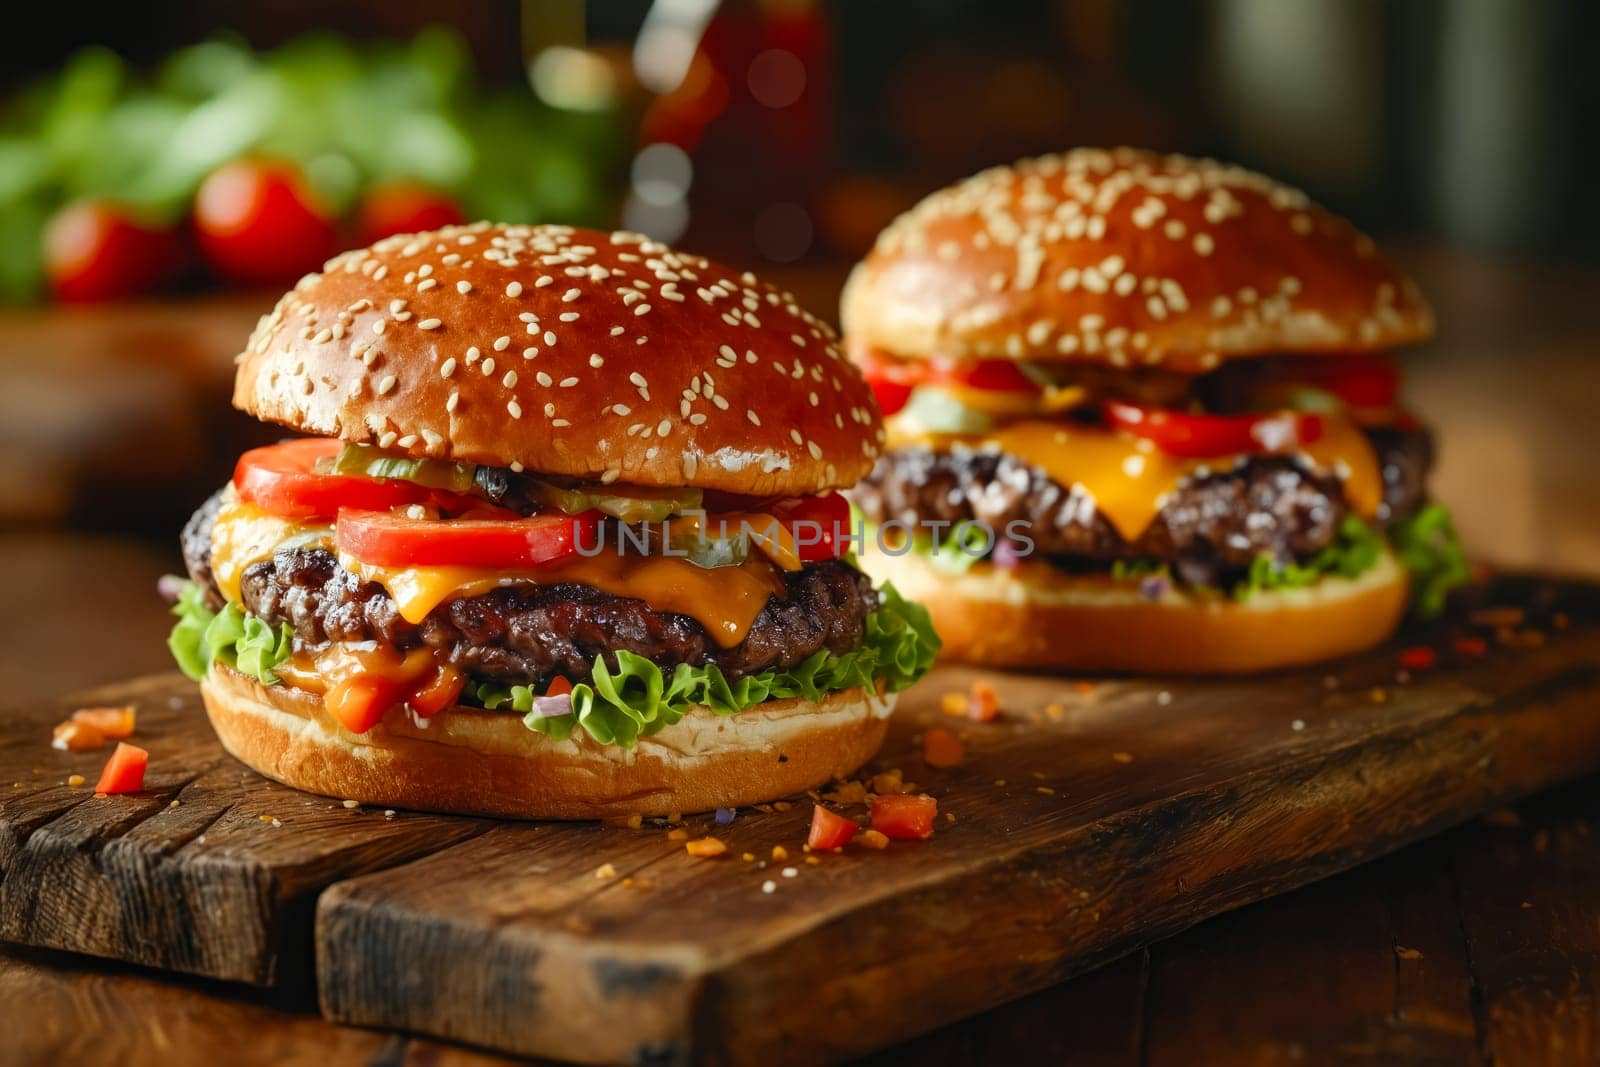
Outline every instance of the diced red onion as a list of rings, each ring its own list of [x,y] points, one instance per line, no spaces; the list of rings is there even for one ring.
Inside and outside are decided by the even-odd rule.
[[[170,605],[175,604],[186,581],[184,577],[173,574],[166,574],[159,577],[156,586],[158,594],[164,602]]]
[[[532,714],[542,718],[549,718],[565,716],[573,712],[570,694],[562,694],[555,696],[536,696],[533,701]]]
[[[995,566],[1003,568],[1011,568],[1017,566],[1021,560],[1017,544],[1009,539],[1001,538],[996,543],[991,555],[992,562]]]

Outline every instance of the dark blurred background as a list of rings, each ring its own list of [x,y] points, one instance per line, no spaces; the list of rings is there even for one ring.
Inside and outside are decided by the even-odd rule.
[[[1585,0],[753,0],[575,0],[442,4],[402,0],[274,0],[263,2],[35,6],[0,42],[0,532],[0,586],[10,599],[45,597],[86,571],[98,576],[93,601],[115,580],[142,619],[150,577],[176,563],[174,534],[192,507],[225,478],[241,447],[276,434],[228,407],[233,355],[275,295],[334,251],[389,233],[476,217],[630,227],[764,273],[832,316],[843,276],[884,224],[927,192],[986,166],[1078,145],[1136,144],[1239,161],[1302,187],[1374,234],[1438,305],[1440,338],[1409,356],[1413,404],[1444,442],[1436,486],[1481,557],[1561,569],[1600,570],[1600,492],[1594,475],[1600,384],[1593,306],[1600,293],[1600,137],[1600,4]]]

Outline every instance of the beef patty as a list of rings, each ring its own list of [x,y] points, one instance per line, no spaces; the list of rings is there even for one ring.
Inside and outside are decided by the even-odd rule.
[[[1103,569],[1115,560],[1152,559],[1168,562],[1184,581],[1223,586],[1244,571],[1257,556],[1268,555],[1285,562],[1305,560],[1333,542],[1348,508],[1338,479],[1315,473],[1288,456],[1254,456],[1232,469],[1193,478],[1169,496],[1147,530],[1132,542],[1119,534],[1081,487],[1064,485],[1021,458],[1000,452],[956,446],[946,453],[913,447],[887,452],[851,495],[867,519],[879,523],[896,520],[908,523],[980,521],[1002,535],[1011,522],[1025,523],[1035,551],[1068,570]],[[1384,498],[1381,519],[1386,522],[1412,513],[1423,501],[1425,477],[1432,461],[1431,440],[1425,430],[1369,430],[1383,476]]]
[[[869,579],[841,559],[816,562],[784,575],[784,593],[770,599],[739,644],[724,650],[699,622],[685,615],[654,611],[641,600],[613,595],[583,584],[512,585],[442,603],[418,625],[403,620],[385,589],[342,568],[330,550],[297,547],[246,568],[240,584],[244,610],[273,625],[290,624],[299,647],[317,647],[329,641],[377,641],[403,650],[427,645],[474,678],[541,687],[557,674],[573,679],[588,677],[595,657],[623,649],[650,659],[669,672],[677,663],[715,664],[731,679],[770,669],[792,667],[821,649],[843,654],[861,645],[866,618],[878,605]],[[210,568],[210,536],[219,498],[213,496],[193,517],[181,538],[187,569],[214,605],[222,604]]]

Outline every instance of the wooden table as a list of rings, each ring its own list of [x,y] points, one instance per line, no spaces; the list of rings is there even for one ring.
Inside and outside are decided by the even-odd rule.
[[[1589,780],[1336,878],[1220,918],[1094,973],[877,1055],[881,1063],[1277,1063],[1284,1062],[1577,1063],[1600,1059],[1600,794]],[[1440,310],[1441,340],[1414,358],[1410,393],[1444,438],[1436,490],[1453,507],[1468,543],[1484,558],[1566,572],[1600,573],[1600,486],[1594,478],[1600,447],[1600,377],[1592,319],[1593,274],[1512,266],[1420,249],[1409,258]],[[160,977],[125,967],[37,952],[0,950],[0,1063],[213,1063],[224,1049],[234,1063],[489,1063],[495,1058],[433,1042],[333,1026],[316,1017],[309,990],[290,990],[269,1001],[228,987]],[[165,616],[153,593],[156,576],[177,566],[175,543],[47,533],[0,533],[0,586],[9,610],[0,617],[0,692],[19,702],[165,667]],[[57,336],[26,317],[0,320],[0,360]],[[184,381],[213,398],[225,356],[213,363],[185,356]],[[238,308],[224,308],[205,320],[243,318]]]

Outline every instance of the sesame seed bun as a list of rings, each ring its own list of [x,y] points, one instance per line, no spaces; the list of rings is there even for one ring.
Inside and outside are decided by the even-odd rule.
[[[1183,373],[1203,372],[1226,360],[1267,354],[1376,352],[1432,336],[1433,314],[1413,284],[1378,255],[1372,240],[1296,191],[1253,172],[1211,161],[1123,148],[1111,150],[1080,149],[991,169],[928,197],[889,226],[851,277],[843,295],[842,318],[848,342],[906,358],[1000,358],[1124,366],[1157,366]]]
[[[878,581],[891,581],[903,595],[920,601],[929,611],[942,642],[941,658],[996,667],[1173,674],[1238,674],[1308,664],[1355,653],[1383,642],[1398,628],[1409,594],[1409,574],[1387,550],[1374,567],[1356,579],[1328,578],[1304,589],[1261,592],[1242,602],[1218,595],[1200,597],[1171,591],[1153,600],[1135,586],[1101,577],[1068,575],[1041,561],[1025,561],[1010,570],[979,562],[963,575],[942,573],[916,554],[891,555],[869,549],[861,554],[862,566]]]
[[[841,354],[831,328],[796,304],[792,296],[752,277],[634,235],[549,226],[478,224],[392,238],[340,256],[299,282],[259,324],[239,361],[233,404],[259,418],[301,430],[417,455],[609,482],[665,487],[690,486],[762,496],[804,495],[853,484],[872,467],[884,433],[871,392]]]
[[[284,685],[266,686],[217,662],[200,686],[211,723],[226,750],[255,770],[287,785],[315,793],[389,807],[517,818],[587,819],[692,812],[757,803],[800,792],[851,774],[870,759],[884,739],[895,696],[870,697],[861,686],[829,695],[818,703],[797,699],[771,701],[727,717],[693,707],[679,723],[639,742],[630,750],[594,743],[580,731],[560,743],[526,728],[519,715],[466,707],[449,708],[420,729],[401,711],[390,711],[381,729],[353,735],[327,713],[319,696]]]

